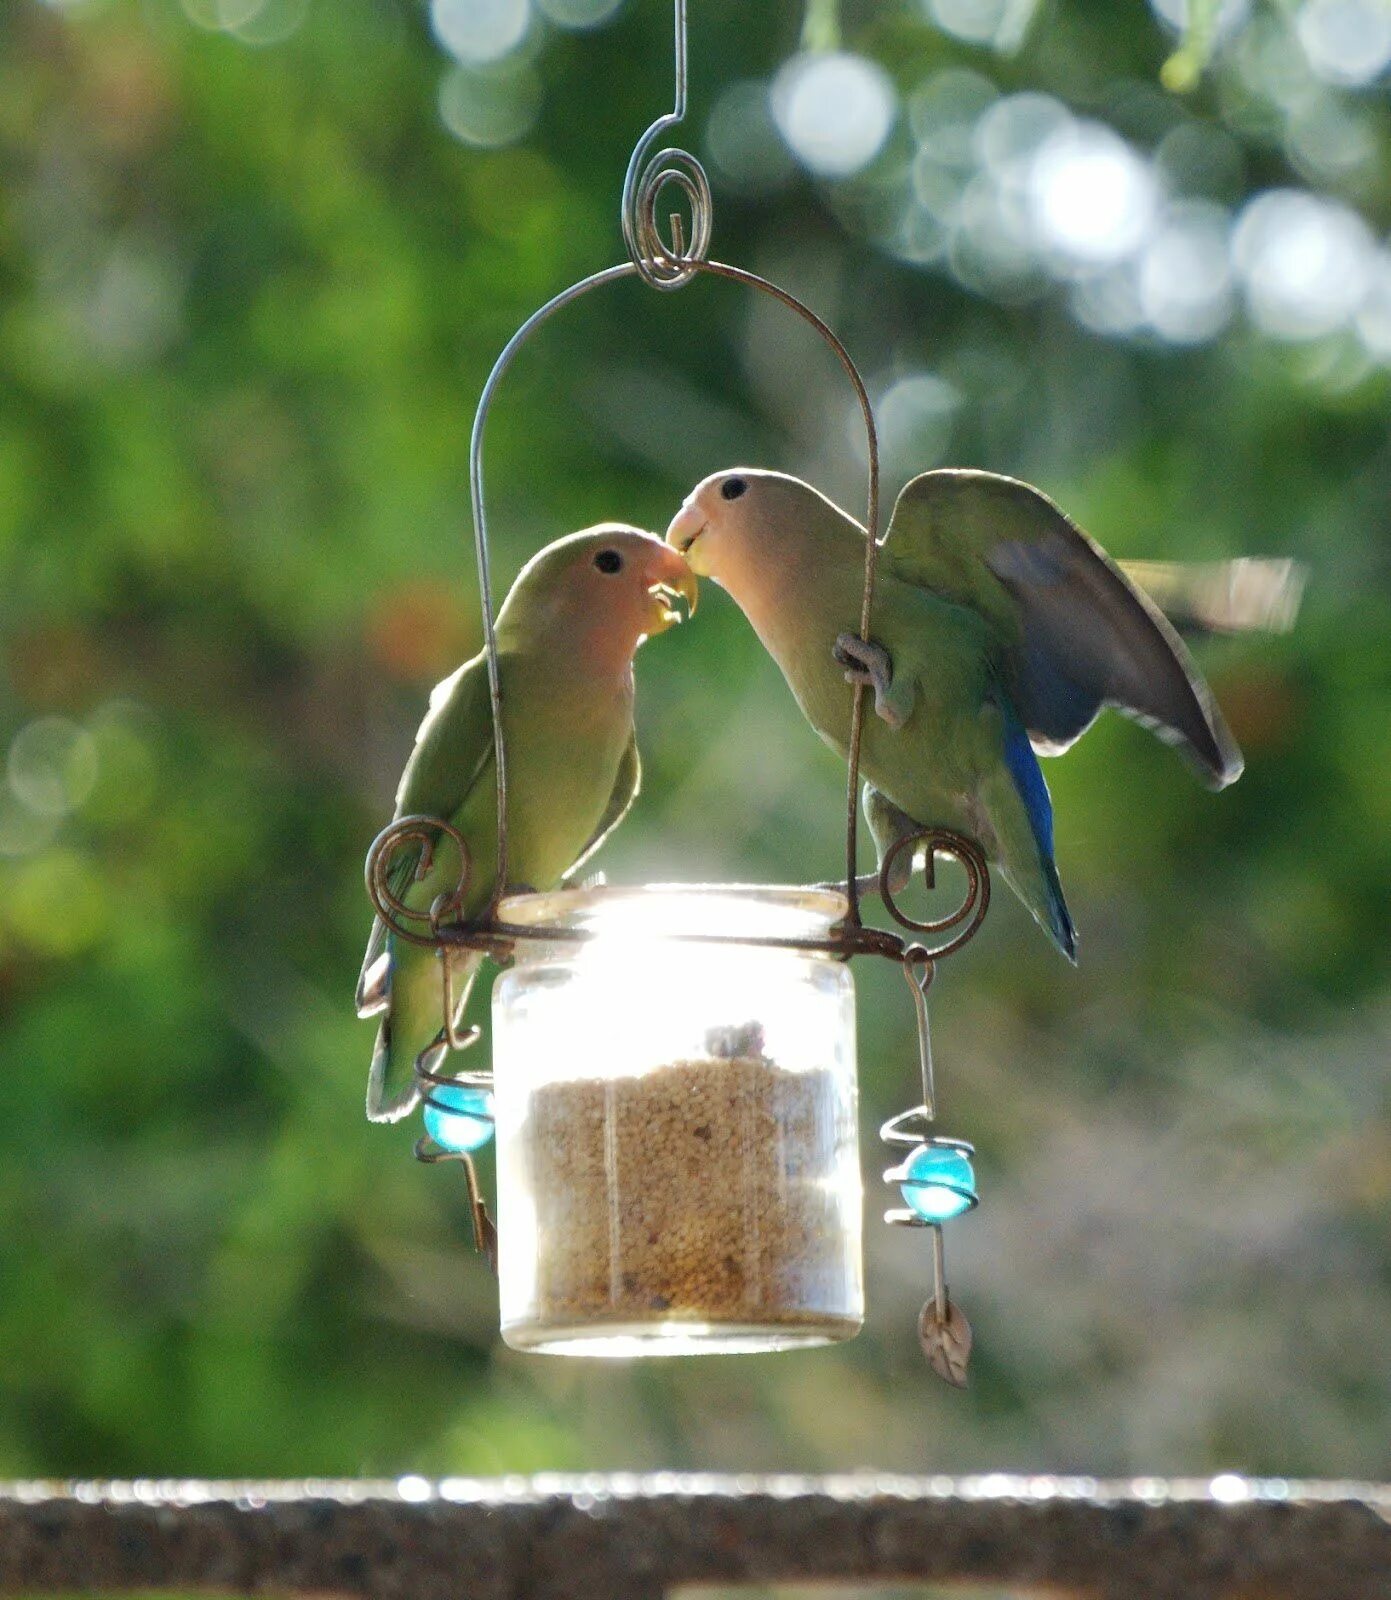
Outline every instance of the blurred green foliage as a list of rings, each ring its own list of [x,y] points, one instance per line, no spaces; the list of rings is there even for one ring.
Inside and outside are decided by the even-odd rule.
[[[449,136],[436,104],[448,60],[413,0],[320,0],[290,37],[258,49],[164,0],[64,6],[10,0],[0,22],[0,862],[0,1474],[488,1473],[649,1466],[1384,1473],[1391,1471],[1391,1000],[1391,632],[1387,629],[1391,381],[1373,346],[1339,327],[1296,338],[1243,311],[1189,343],[1101,325],[1067,271],[987,282],[951,253],[916,262],[885,242],[915,159],[905,112],[879,157],[847,182],[816,181],[765,148],[766,186],[717,175],[716,253],[777,275],[833,321],[881,395],[912,373],[946,384],[950,414],[890,449],[886,490],[941,460],[1019,473],[1038,482],[1119,555],[1292,553],[1312,567],[1310,598],[1294,635],[1213,645],[1204,658],[1250,763],[1234,791],[1211,797],[1149,736],[1112,717],[1049,772],[1083,965],[1069,972],[1008,897],[933,992],[945,1128],[979,1144],[984,1202],[949,1238],[952,1283],[977,1327],[976,1386],[950,1395],[925,1373],[911,1329],[927,1271],[923,1239],[881,1229],[873,1127],[914,1095],[911,1019],[896,973],[866,970],[860,984],[872,1316],[852,1346],[763,1360],[600,1367],[506,1353],[458,1184],[409,1160],[413,1129],[368,1128],[360,1109],[371,1034],[350,998],[369,919],[359,876],[431,683],[479,645],[465,483],[474,398],[501,343],[541,299],[618,256],[617,194],[632,141],[670,96],[670,12],[663,0],[628,0],[604,28],[532,30],[539,122],[505,149],[472,149]],[[778,314],[708,281],[667,297],[628,283],[581,304],[526,352],[495,408],[488,459],[496,564],[504,582],[541,541],[607,516],[661,527],[698,476],[741,459],[802,471],[850,506],[864,493],[842,377]],[[1383,232],[1391,221],[1391,119],[1380,87],[1319,90],[1363,141],[1340,169],[1250,76],[1250,39],[1229,41],[1187,102],[1157,85],[1174,40],[1143,6],[1044,5],[1008,52],[951,35],[930,6],[847,4],[843,40],[885,66],[905,102],[942,72],[974,72],[992,93],[1044,92],[1150,153],[1179,128],[1223,152],[1210,190],[1230,209],[1268,188],[1321,189]],[[650,646],[638,665],[647,778],[640,807],[601,861],[613,878],[809,879],[837,872],[844,783],[731,604],[712,593],[695,624]],[[801,19],[785,0],[692,5],[693,144],[729,82],[764,78],[796,51]],[[1273,9],[1243,28],[1292,29]]]

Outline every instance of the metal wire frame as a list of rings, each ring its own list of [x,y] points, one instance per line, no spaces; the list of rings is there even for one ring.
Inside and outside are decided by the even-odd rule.
[[[506,960],[519,941],[564,942],[592,938],[590,930],[508,924],[497,915],[508,886],[509,841],[507,760],[484,488],[483,451],[488,417],[498,387],[522,348],[537,330],[575,301],[604,286],[636,276],[658,290],[673,291],[704,273],[748,288],[792,310],[831,349],[853,388],[865,430],[868,470],[864,575],[859,636],[869,643],[879,554],[880,464],[877,429],[866,386],[848,350],[826,322],[794,295],[759,274],[708,258],[713,226],[713,202],[706,172],[695,156],[673,145],[647,153],[685,115],[687,99],[687,0],[674,0],[674,109],[655,120],[636,143],[625,175],[620,221],[630,260],[589,275],[553,297],[524,321],[503,347],[481,391],[471,430],[469,468],[470,496],[494,739],[497,824],[496,871],[483,914],[461,923],[472,878],[472,858],[462,834],[444,819],[413,815],[396,820],[375,839],[366,862],[367,889],[377,913],[395,937],[437,949],[441,959],[445,1042],[454,1051],[476,1042],[477,1029],[456,1032],[450,955],[458,947]],[[880,865],[877,887],[889,915],[910,934],[942,940],[931,946],[862,924],[857,868],[860,770],[867,689],[859,682],[853,689],[847,768],[845,919],[823,939],[686,933],[683,940],[792,949],[844,959],[871,952],[900,962],[913,995],[918,1025],[926,1113],[933,1114],[932,1065],[925,996],[937,962],[973,937],[988,909],[991,879],[979,844],[949,829],[925,827],[896,841]],[[905,852],[913,862],[924,851],[926,887],[934,888],[937,853],[956,859],[966,873],[966,892],[958,909],[944,918],[920,922],[906,915],[896,902],[892,881]],[[418,882],[432,869],[440,835],[449,836],[461,860],[457,883],[422,912],[407,905],[390,887],[392,861],[408,844],[420,847],[414,878]],[[670,239],[664,238],[656,217],[660,196],[669,187],[683,195],[691,216],[689,244],[678,212],[670,214]],[[426,1090],[457,1081],[489,1086],[487,1072],[446,1076],[420,1065],[417,1072]]]
[[[485,920],[492,919],[506,890],[508,857],[507,772],[483,481],[482,451],[487,419],[496,390],[520,349],[537,329],[570,304],[606,284],[656,271],[671,273],[679,262],[683,283],[699,273],[722,278],[763,293],[798,314],[822,339],[835,355],[852,384],[865,427],[869,466],[865,576],[860,635],[868,643],[879,545],[876,533],[879,513],[879,449],[871,402],[856,365],[842,342],[822,319],[793,294],[756,273],[692,254],[710,230],[697,223],[691,249],[680,254],[682,241],[677,239],[659,255],[644,262],[630,261],[601,270],[568,287],[537,310],[518,328],[500,354],[481,392],[471,437],[470,478],[474,533],[494,726],[498,820],[497,872]],[[860,921],[857,875],[859,766],[863,731],[865,687],[855,685],[849,750],[846,893],[851,925]],[[632,226],[636,237],[646,237],[652,223],[657,190],[666,182],[675,182],[692,198],[685,172],[651,174],[650,167],[637,190],[644,212]],[[670,275],[661,282],[663,289],[680,286]],[[663,125],[659,121],[643,140]]]
[[[961,948],[976,932],[990,903],[990,877],[983,853],[975,841],[945,828],[924,828],[898,841],[880,865],[877,891],[893,917],[914,934],[950,935],[933,947],[907,940],[890,930],[870,927],[848,916],[824,937],[676,931],[668,936],[677,942],[790,950],[845,959],[861,954],[877,954],[902,963],[917,997],[924,1004],[937,961]],[[480,952],[504,963],[519,942],[583,944],[600,935],[591,928],[506,922],[493,912],[463,923],[446,920],[466,902],[472,875],[472,858],[461,832],[445,820],[422,815],[408,815],[383,828],[369,849],[365,872],[366,890],[376,913],[393,937],[445,953],[458,949]],[[957,861],[967,876],[965,895],[958,908],[940,919],[919,922],[900,912],[890,880],[901,854],[910,847],[925,854],[924,873],[927,889],[935,888],[935,857],[940,854]],[[460,857],[460,872],[453,887],[437,895],[428,908],[412,908],[390,888],[391,862],[407,845],[422,843],[414,879],[423,880],[435,863],[435,833],[449,837]],[[455,1035],[451,1016],[447,1025],[451,1047],[465,1049],[473,1037]],[[452,980],[445,960],[443,981],[446,1010],[452,1008]]]

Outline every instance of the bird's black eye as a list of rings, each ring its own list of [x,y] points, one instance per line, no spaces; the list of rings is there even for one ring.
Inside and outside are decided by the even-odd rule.
[[[727,479],[721,484],[720,491],[722,498],[729,502],[742,496],[746,491],[748,487],[747,481],[741,477],[735,476]]]
[[[607,549],[598,553],[594,559],[594,565],[601,572],[608,575],[616,574],[622,570],[624,563],[622,555],[616,550]]]

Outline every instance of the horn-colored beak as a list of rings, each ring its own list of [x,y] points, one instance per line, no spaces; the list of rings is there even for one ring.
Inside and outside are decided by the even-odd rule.
[[[654,634],[665,631],[682,620],[682,613],[675,608],[678,599],[685,601],[685,616],[695,615],[698,599],[698,578],[680,555],[674,555],[669,566],[660,579],[649,586],[649,593],[655,601],[653,621],[649,631]]]
[[[688,499],[677,513],[668,526],[665,537],[668,544],[684,555],[688,553],[706,527],[706,518],[698,506]]]

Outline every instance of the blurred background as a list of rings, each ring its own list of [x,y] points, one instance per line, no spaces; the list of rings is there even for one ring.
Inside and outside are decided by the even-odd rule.
[[[1113,716],[1048,772],[1083,963],[1069,971],[1008,894],[933,991],[943,1130],[977,1142],[984,1203],[949,1234],[950,1281],[977,1329],[973,1389],[953,1394],[925,1371],[912,1328],[928,1277],[925,1237],[882,1227],[878,1122],[917,1097],[911,1009],[886,962],[859,974],[871,1318],[850,1346],[794,1356],[612,1367],[513,1355],[498,1345],[494,1283],[473,1252],[461,1183],[410,1160],[414,1127],[369,1128],[361,1110],[372,1032],[350,1005],[369,917],[360,876],[432,683],[481,644],[467,519],[466,443],[478,387],[521,318],[571,279],[621,258],[617,200],[630,147],[672,95],[669,0],[7,0],[0,17],[0,1474],[488,1473],[640,1467],[1391,1474],[1391,633],[1387,612],[1391,513],[1391,7],[1386,0],[1221,0],[1185,24],[1185,0],[810,0],[692,0],[690,144],[710,165],[717,256],[773,275],[835,324],[871,382],[884,434],[886,494],[934,464],[978,465],[1033,479],[1120,556],[1297,555],[1312,574],[1295,633],[1209,645],[1202,658],[1249,760],[1240,785],[1213,797],[1147,734]],[[740,461],[796,471],[856,508],[865,468],[845,379],[791,316],[706,280],[670,296],[619,284],[555,321],[523,356],[494,409],[488,465],[499,589],[544,540],[605,517],[661,528],[697,477]],[[642,802],[598,863],[614,878],[811,880],[840,871],[844,781],[733,605],[711,589],[697,618],[639,660]]]

